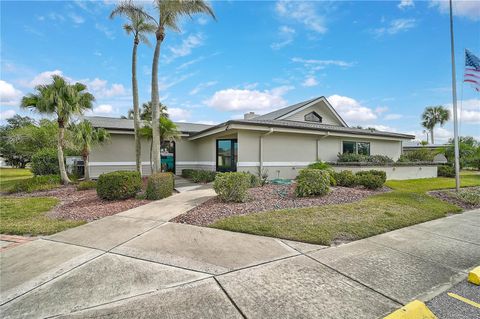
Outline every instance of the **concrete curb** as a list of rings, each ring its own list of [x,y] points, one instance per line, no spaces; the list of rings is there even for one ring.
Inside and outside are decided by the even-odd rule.
[[[437,319],[437,318],[424,303],[418,300],[414,300],[403,307],[397,310],[389,315],[383,318],[385,319]]]
[[[480,285],[480,266],[477,266],[477,267],[470,271],[468,275],[468,282],[469,282],[476,285]]]

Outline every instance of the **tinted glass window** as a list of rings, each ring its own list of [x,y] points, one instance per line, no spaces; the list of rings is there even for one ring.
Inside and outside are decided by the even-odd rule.
[[[358,154],[365,155],[370,155],[370,143],[368,142],[358,142],[357,144],[357,148]]]
[[[356,144],[357,143],[353,142],[344,141],[343,144],[343,153],[356,153]]]

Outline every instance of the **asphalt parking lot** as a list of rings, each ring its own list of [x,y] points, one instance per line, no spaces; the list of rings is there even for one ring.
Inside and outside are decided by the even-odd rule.
[[[438,319],[469,319],[480,318],[480,286],[475,285],[465,280],[425,303],[429,309],[436,315]]]

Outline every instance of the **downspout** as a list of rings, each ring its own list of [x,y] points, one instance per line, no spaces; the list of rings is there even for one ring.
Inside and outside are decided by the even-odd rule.
[[[261,176],[263,169],[263,137],[267,136],[273,133],[274,131],[273,127],[272,129],[271,127],[268,132],[264,134],[260,135],[259,144],[259,164],[260,168],[259,173]]]
[[[317,138],[316,143],[316,160],[317,162],[320,161],[320,149],[319,144],[320,140],[322,140],[330,136],[330,132],[328,130],[326,134],[327,135],[322,136],[321,138]]]

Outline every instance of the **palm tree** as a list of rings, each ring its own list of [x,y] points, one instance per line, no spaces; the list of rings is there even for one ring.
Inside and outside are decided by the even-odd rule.
[[[142,14],[143,10],[140,6],[136,5],[131,1],[125,1],[117,5],[110,15],[111,19],[119,15],[123,16],[129,21],[123,25],[123,28],[128,35],[133,35],[132,69],[132,83],[133,105],[134,133],[135,131],[135,148],[136,170],[141,173],[141,144],[139,128],[140,128],[139,105],[137,75],[136,73],[137,53],[137,47],[142,42],[150,46],[147,36],[149,33],[153,33],[156,29],[156,25],[152,23],[146,14]],[[127,117],[130,118],[130,113]]]
[[[160,146],[166,141],[174,141],[180,137],[181,133],[178,129],[177,125],[167,117],[160,117],[158,125],[159,130],[158,134],[160,139]],[[152,125],[148,124],[140,129],[141,136],[151,141],[150,148],[150,162],[152,173],[154,168],[153,159],[153,132]]]
[[[82,157],[84,161],[84,168],[85,172],[84,176],[87,181],[90,179],[89,172],[89,156],[91,149],[94,145],[100,144],[105,142],[109,139],[110,135],[105,129],[101,128],[94,128],[88,120],[84,120],[76,125],[72,125],[70,129],[71,129],[74,142],[81,148]]]
[[[72,116],[82,114],[84,111],[92,108],[92,104],[95,99],[94,96],[86,91],[87,87],[80,83],[70,84],[62,77],[58,75],[52,75],[52,83],[44,85],[39,85],[35,87],[36,93],[31,93],[23,97],[21,103],[21,108],[30,108],[42,114],[55,115],[59,129],[58,133],[57,150],[61,180],[63,184],[71,183],[66,171],[63,151],[65,140],[65,128],[68,124]]]
[[[151,98],[152,106],[152,122],[153,130],[152,135],[153,151],[153,167],[154,171],[161,171],[160,142],[160,131],[158,126],[160,122],[160,111],[158,79],[158,65],[161,45],[165,38],[167,29],[179,32],[180,28],[178,23],[180,18],[186,16],[190,17],[195,14],[200,13],[204,13],[210,15],[215,19],[214,13],[210,5],[203,0],[153,0],[159,17],[155,21],[157,28],[155,32],[156,38],[156,43],[152,66]]]
[[[431,141],[434,145],[434,129],[437,124],[441,124],[439,125],[442,126],[450,119],[450,111],[443,106],[432,106],[426,108],[422,115],[422,123],[421,123],[423,127],[430,131]]]
[[[149,102],[145,102],[142,106],[142,110],[140,114],[140,118],[143,120],[151,121],[152,119],[152,103],[150,100]],[[165,105],[160,102],[159,104],[159,108],[160,118],[163,117],[169,117],[167,109],[167,106]]]

